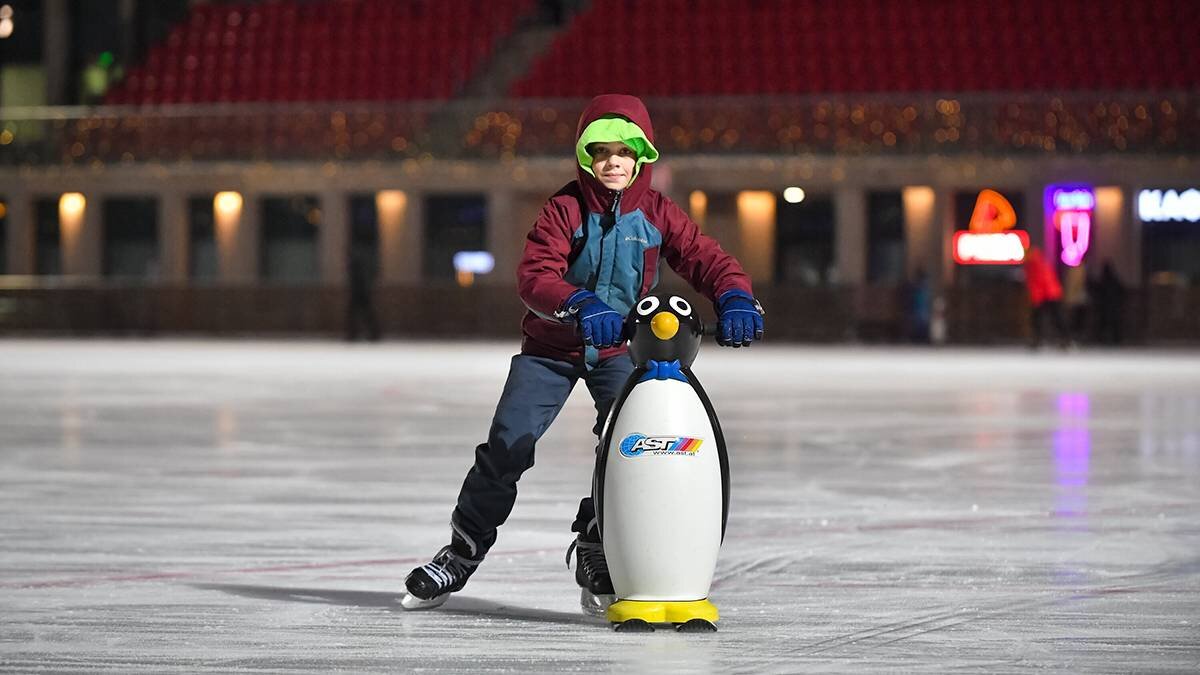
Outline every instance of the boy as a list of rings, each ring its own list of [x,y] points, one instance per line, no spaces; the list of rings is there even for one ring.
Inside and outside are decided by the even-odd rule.
[[[718,343],[728,346],[746,346],[763,335],[762,311],[752,296],[750,280],[737,261],[697,227],[671,200],[650,188],[652,163],[658,159],[648,113],[640,99],[625,95],[604,95],[594,98],[582,114],[577,129],[577,177],[549,200],[531,229],[518,270],[519,294],[529,310],[524,318],[522,350],[514,359],[485,444],[476,447],[475,462],[465,478],[451,521],[451,541],[431,562],[410,572],[402,605],[410,609],[436,607],[464,585],[495,541],[498,527],[505,522],[514,504],[518,477],[533,464],[534,446],[564,404],[575,383],[582,377],[595,403],[598,418],[593,431],[599,436],[611,405],[633,369],[622,338],[623,319],[634,304],[657,284],[660,256],[699,292],[713,300],[719,317]],[[576,581],[582,586],[584,609],[602,615],[613,595],[590,497],[583,499],[573,526],[577,558]]]

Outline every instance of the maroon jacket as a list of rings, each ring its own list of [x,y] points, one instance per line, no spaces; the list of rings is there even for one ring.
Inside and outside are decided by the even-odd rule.
[[[617,311],[626,315],[640,297],[651,291],[658,282],[660,259],[665,259],[672,269],[712,302],[729,290],[738,289],[752,294],[751,281],[735,258],[726,253],[715,240],[701,233],[698,226],[669,198],[650,188],[652,164],[643,164],[634,182],[623,191],[609,190],[587,171],[577,165],[577,179],[563,187],[546,203],[528,235],[524,253],[517,271],[520,297],[530,311],[524,316],[522,353],[579,362],[585,353],[582,337],[573,318],[563,316],[565,299],[581,287],[592,291]],[[637,124],[653,143],[653,129],[643,101],[628,95],[610,94],[594,97],[579,119],[576,140],[590,123],[604,115],[618,114]],[[624,352],[623,346],[602,350],[600,359]]]

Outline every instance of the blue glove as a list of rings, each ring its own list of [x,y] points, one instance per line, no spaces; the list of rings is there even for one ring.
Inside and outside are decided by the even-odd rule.
[[[717,341],[719,345],[736,347],[749,346],[754,340],[763,338],[764,325],[762,308],[752,296],[742,290],[734,289],[723,294],[717,299],[718,326]]]
[[[600,348],[612,347],[621,343],[624,339],[623,332],[624,321],[622,315],[599,299],[595,293],[581,288],[569,297],[565,303],[568,313],[575,318],[581,330],[585,344]]]

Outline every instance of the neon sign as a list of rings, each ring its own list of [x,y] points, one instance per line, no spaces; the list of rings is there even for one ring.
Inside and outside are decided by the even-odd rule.
[[[1094,191],[1090,186],[1080,185],[1052,185],[1047,187],[1044,193],[1044,202],[1047,219],[1059,233],[1061,248],[1060,258],[1064,264],[1074,267],[1081,264],[1089,246],[1096,200]]]
[[[982,233],[960,232],[954,236],[954,259],[960,264],[1018,264],[1022,262],[1029,244],[1028,234],[1022,231]]]
[[[1138,206],[1139,218],[1144,222],[1179,221],[1195,222],[1200,221],[1200,190],[1192,188],[1184,191],[1168,190],[1142,190],[1138,197]]]
[[[1012,265],[1021,263],[1029,246],[1029,238],[1026,232],[1012,229],[1016,226],[1016,213],[1007,199],[994,190],[986,189],[979,194],[967,231],[956,232],[952,242],[953,258],[959,264],[1001,264]]]

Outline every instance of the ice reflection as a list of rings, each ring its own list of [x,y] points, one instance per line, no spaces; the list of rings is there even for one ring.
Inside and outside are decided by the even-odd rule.
[[[85,421],[80,400],[80,389],[79,382],[73,378],[65,382],[60,408],[59,424],[60,430],[60,445],[62,452],[62,458],[66,465],[74,467],[80,465],[83,432]]]
[[[707,639],[698,639],[706,636],[679,636],[683,639],[661,642],[657,640],[634,643],[620,652],[619,659],[610,664],[609,673],[623,673],[644,670],[646,664],[655,664],[655,670],[670,672],[709,673],[725,670],[713,648],[710,635]]]
[[[1087,514],[1087,489],[1090,469],[1091,437],[1089,426],[1091,403],[1087,393],[1062,393],[1057,396],[1058,426],[1053,435],[1053,445],[1056,487],[1055,515],[1059,517],[1076,517]]]
[[[1020,418],[1023,407],[1027,407],[1033,395],[1018,391],[984,391],[972,393],[962,398],[958,418],[964,429],[974,429],[969,442],[971,447],[978,450],[988,450],[1011,447],[1016,441],[1016,431],[1009,425],[1001,423],[996,425],[996,420],[1007,420]]]
[[[1148,471],[1153,471],[1159,462],[1170,461],[1191,468],[1200,465],[1200,432],[1195,423],[1200,417],[1200,397],[1175,393],[1154,392],[1145,392],[1139,397],[1140,419],[1139,450],[1142,468]]]
[[[235,444],[238,434],[238,421],[237,412],[234,407],[227,403],[218,407],[214,412],[213,428],[215,445],[226,453],[233,452],[236,448]]]

